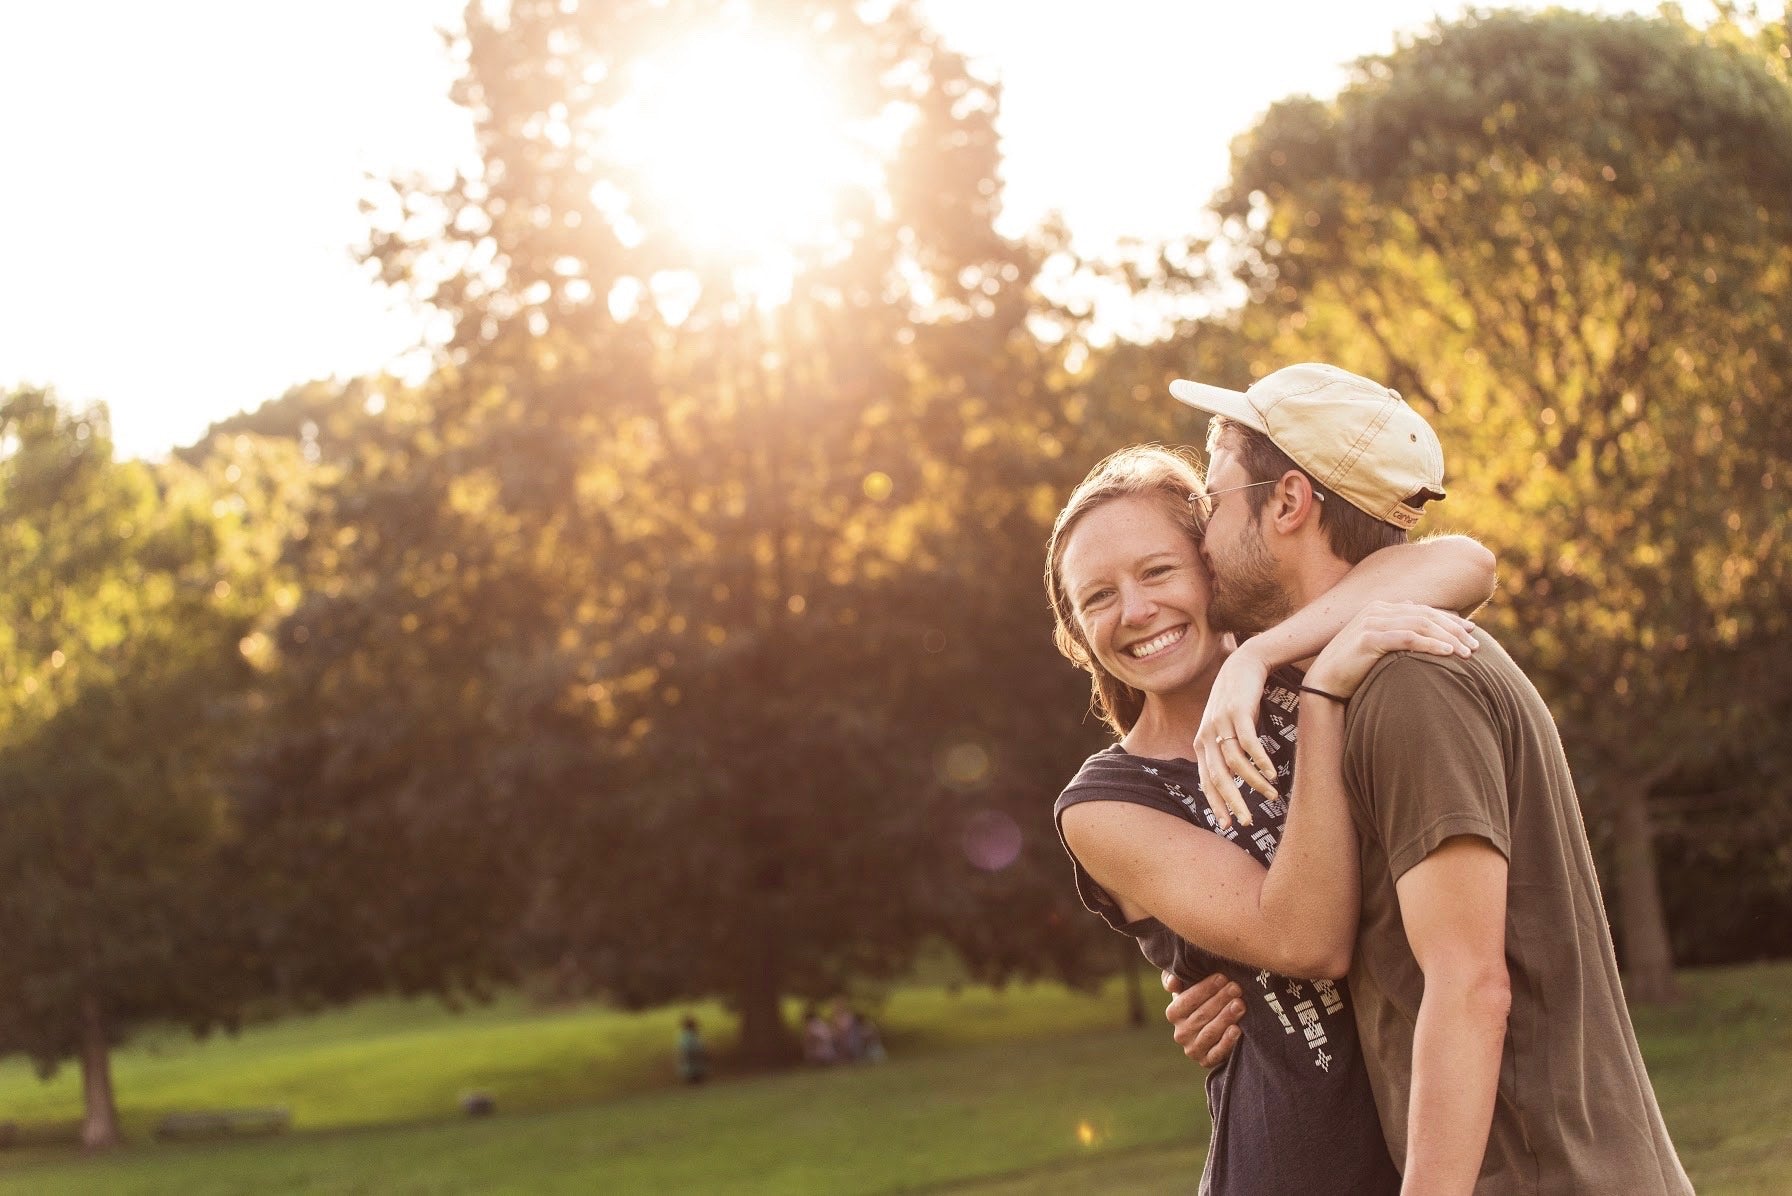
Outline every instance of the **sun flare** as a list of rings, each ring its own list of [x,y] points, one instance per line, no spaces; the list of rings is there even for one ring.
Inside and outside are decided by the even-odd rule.
[[[696,253],[760,275],[757,290],[796,269],[800,260],[826,254],[849,234],[842,224],[841,201],[856,189],[874,196],[882,192],[883,151],[861,124],[855,125],[814,61],[797,44],[741,31],[694,38],[635,67],[627,97],[612,114],[611,146],[635,180],[626,197],[628,221],[672,234]]]

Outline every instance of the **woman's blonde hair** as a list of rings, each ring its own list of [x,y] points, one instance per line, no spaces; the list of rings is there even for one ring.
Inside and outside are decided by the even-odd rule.
[[[1045,584],[1054,618],[1054,640],[1060,652],[1076,666],[1092,674],[1091,708],[1122,737],[1136,724],[1144,705],[1144,693],[1120,681],[1099,663],[1083,635],[1061,578],[1061,559],[1070,534],[1085,515],[1113,499],[1143,496],[1160,500],[1164,509],[1198,546],[1203,535],[1194,497],[1204,493],[1205,485],[1201,468],[1191,449],[1145,444],[1120,449],[1097,464],[1075,489],[1057,518],[1048,544]]]

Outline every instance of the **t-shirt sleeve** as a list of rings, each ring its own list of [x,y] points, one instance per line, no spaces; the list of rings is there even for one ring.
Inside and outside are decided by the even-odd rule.
[[[1176,816],[1176,811],[1167,801],[1142,786],[1091,781],[1086,772],[1059,796],[1054,806],[1054,820],[1061,843],[1072,864],[1075,888],[1084,906],[1101,917],[1116,931],[1135,935],[1156,920],[1148,918],[1129,922],[1117,901],[1083,867],[1063,835],[1062,814],[1070,806],[1092,801],[1114,801],[1140,805]],[[1110,765],[1105,771],[1117,771]]]
[[[1395,881],[1452,836],[1473,835],[1486,839],[1505,856],[1510,856],[1510,820],[1505,771],[1494,712],[1463,666],[1448,660],[1400,653],[1378,667],[1352,702],[1347,730],[1347,779],[1373,831],[1379,836]]]

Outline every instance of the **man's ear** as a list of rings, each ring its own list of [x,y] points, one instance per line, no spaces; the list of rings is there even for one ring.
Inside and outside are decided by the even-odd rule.
[[[1285,535],[1296,535],[1306,526],[1317,528],[1322,499],[1307,476],[1298,470],[1289,470],[1281,477],[1272,492],[1272,497],[1267,505],[1275,531]]]

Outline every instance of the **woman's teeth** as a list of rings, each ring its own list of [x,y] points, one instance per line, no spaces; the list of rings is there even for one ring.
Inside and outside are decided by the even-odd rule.
[[[1172,645],[1181,639],[1186,631],[1186,627],[1178,627],[1142,643],[1131,646],[1128,650],[1133,657],[1139,659],[1152,655]]]

